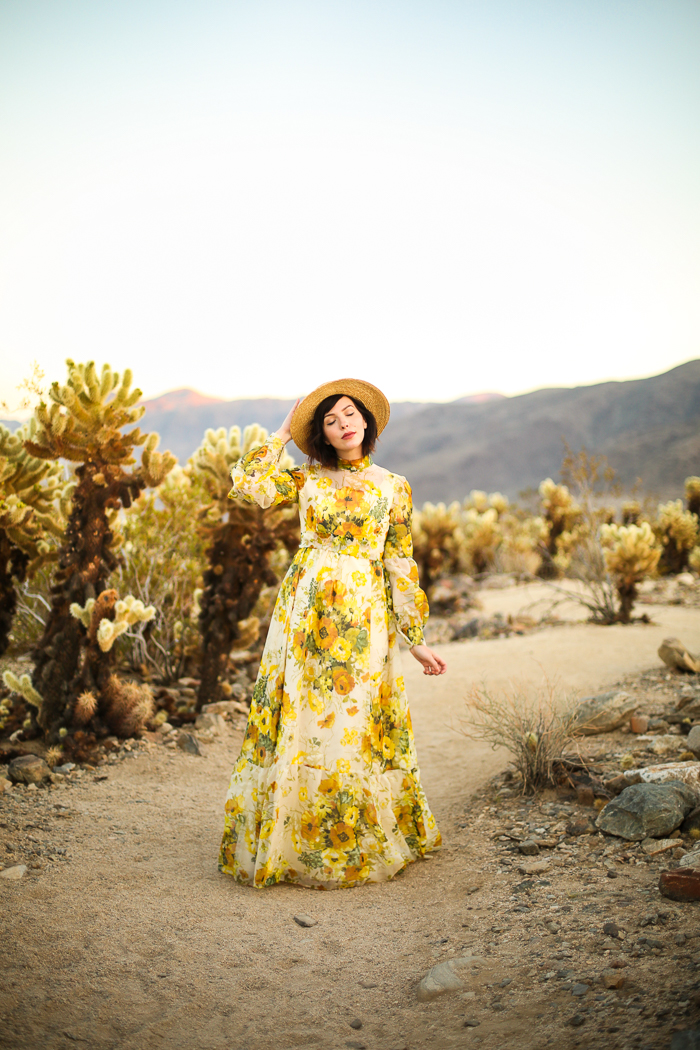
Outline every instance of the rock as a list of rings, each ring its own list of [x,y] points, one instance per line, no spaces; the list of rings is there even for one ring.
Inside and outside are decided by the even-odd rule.
[[[359,1040],[349,1040],[344,1044],[351,1050],[367,1050],[367,1044]]]
[[[578,804],[584,806],[593,806],[595,799],[593,788],[588,785],[579,785],[576,790]]]
[[[305,914],[300,914],[293,917],[294,921],[300,926],[304,928],[311,928],[317,924],[317,920],[314,919]]]
[[[700,900],[700,869],[679,867],[675,870],[662,872],[659,881],[659,890],[662,895],[673,900],[685,902]]]
[[[637,735],[646,733],[649,726],[649,720],[646,716],[640,715],[633,715],[630,721],[630,728],[631,732]]]
[[[680,868],[691,868],[696,867],[700,868],[700,844],[698,844],[680,860]]]
[[[618,836],[629,841],[640,841],[649,837],[657,838],[667,836],[681,824],[684,818],[697,804],[697,794],[685,784],[675,781],[661,784],[651,783],[631,785],[606,805],[599,815],[596,822],[598,828],[606,833]]]
[[[189,732],[183,731],[179,733],[177,740],[177,746],[186,753],[202,757],[204,753],[199,742],[193,734]]]
[[[585,997],[589,990],[589,986],[585,984],[581,983],[575,983],[571,989],[571,994],[576,997]]]
[[[541,859],[539,860],[523,862],[517,867],[520,874],[527,875],[538,875],[548,873],[551,869],[551,862],[547,859]]]
[[[604,934],[612,938],[619,938],[620,930],[616,923],[610,921],[605,923],[604,922],[603,930]]]
[[[601,974],[601,982],[606,989],[619,989],[625,984],[625,975],[618,969],[606,969]]]
[[[662,734],[651,738],[650,747],[648,744],[647,749],[658,755],[665,755],[677,751],[686,746],[685,740],[680,736],[672,734]]]
[[[695,790],[700,802],[700,762],[690,763],[672,762],[630,770],[626,777],[640,783],[665,783],[671,781],[680,781]]]
[[[696,657],[689,653],[684,645],[679,639],[672,637],[664,640],[658,650],[658,655],[663,662],[672,669],[685,672],[700,673],[700,662]]]
[[[579,1027],[585,1024],[586,1020],[586,1016],[580,1013],[576,1013],[570,1018],[568,1023],[573,1027]]]
[[[0,878],[10,881],[16,881],[22,878],[28,869],[26,864],[20,864],[11,866],[0,871]]]
[[[642,850],[645,854],[650,856],[673,849],[674,847],[678,846],[678,839],[663,839],[649,838],[642,841],[641,846]]]
[[[63,764],[53,767],[53,772],[60,774],[65,775],[69,773],[76,768],[76,764],[72,762],[68,762]]]
[[[50,777],[51,771],[45,760],[35,755],[22,755],[12,760],[8,766],[9,777],[14,783],[37,784]]]
[[[370,989],[378,987],[378,983],[368,980],[361,980],[358,982],[360,986],[365,989]]]
[[[616,795],[620,794],[626,787],[630,786],[631,780],[623,773],[617,775],[606,781],[604,786],[611,794]]]
[[[638,705],[638,701],[627,693],[618,691],[606,693],[584,698],[580,701],[575,714],[576,730],[584,735],[593,735],[613,731],[629,721],[635,709]]]
[[[689,732],[685,742],[687,749],[693,752],[696,756],[700,756],[700,725],[694,725]]]
[[[226,725],[225,720],[221,714],[214,712],[207,712],[198,715],[195,722],[195,728],[200,731],[210,731],[212,734],[217,735],[226,729]]]
[[[681,832],[685,835],[689,835],[695,838],[700,838],[700,806],[694,809],[684,820],[680,828]],[[696,835],[693,833],[695,832],[699,833]]]
[[[519,844],[518,848],[520,853],[529,856],[535,856],[539,854],[539,847],[535,841],[531,839],[526,839]]]
[[[174,728],[172,724],[166,721],[161,723],[156,732],[160,735],[164,736],[171,732]]]
[[[202,707],[202,714],[218,714],[222,716],[237,714],[249,715],[249,708],[242,702],[238,700],[227,700],[207,704]]]
[[[428,1001],[444,994],[460,991],[464,988],[464,983],[458,975],[459,971],[482,962],[481,957],[469,956],[449,960],[435,965],[428,972],[421,981],[418,988],[417,996],[420,1001]]]
[[[470,1018],[463,1021],[464,1027],[474,1028],[480,1026],[481,1022],[475,1019]]]
[[[672,1036],[669,1050],[700,1050],[700,1028],[695,1028],[676,1032]]]
[[[569,836],[576,837],[584,835],[594,834],[597,830],[591,817],[586,816],[576,818],[567,824],[565,833]]]
[[[11,790],[14,786],[12,782],[8,778],[4,777],[0,777],[0,794]]]
[[[363,1023],[358,1017],[349,1022],[349,1026],[355,1030],[361,1030]]]

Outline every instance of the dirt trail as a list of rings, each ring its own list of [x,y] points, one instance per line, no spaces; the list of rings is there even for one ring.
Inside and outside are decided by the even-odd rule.
[[[479,980],[488,984],[518,975],[523,996],[470,1029],[463,1026],[481,1000],[475,991],[422,1004],[416,1000],[416,983],[436,961],[481,949],[483,925],[504,908],[490,849],[468,809],[470,794],[503,765],[503,757],[457,735],[449,726],[459,718],[468,687],[483,680],[496,689],[512,679],[539,685],[543,672],[583,694],[606,686],[625,673],[657,664],[656,648],[663,637],[676,633],[698,649],[699,609],[653,608],[658,625],[602,629],[580,623],[509,639],[442,646],[450,671],[439,680],[425,678],[407,654],[404,663],[425,787],[445,837],[445,849],[391,883],[325,893],[285,885],[261,892],[241,887],[216,871],[224,794],[243,733],[231,730],[198,758],[155,745],[50,792],[16,789],[0,799],[3,838],[11,845],[4,864],[12,863],[12,842],[33,843],[47,864],[16,882],[0,881],[3,930],[0,965],[6,977],[0,996],[0,1046],[9,1050],[53,1050],[79,1046],[97,1050],[272,1050],[296,1047],[366,1047],[371,1050],[513,1045],[532,1050],[556,1041],[558,1046],[626,1046],[609,1036],[585,1039],[546,1012],[549,993],[533,986],[528,962],[508,949],[488,949]],[[292,920],[299,912],[311,915],[318,924],[305,930]],[[494,608],[513,595],[493,596]]]

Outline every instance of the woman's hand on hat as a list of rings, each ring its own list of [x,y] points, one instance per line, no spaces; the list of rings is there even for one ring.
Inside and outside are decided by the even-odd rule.
[[[297,400],[290,410],[281,426],[276,431],[277,436],[286,444],[291,440],[291,431],[290,427],[292,418],[299,404],[301,399],[297,399]]]
[[[446,663],[438,654],[424,644],[411,646],[410,652],[419,662],[423,667],[423,673],[427,675],[439,675],[446,672]]]

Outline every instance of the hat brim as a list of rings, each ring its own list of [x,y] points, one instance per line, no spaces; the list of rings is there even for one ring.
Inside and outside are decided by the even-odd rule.
[[[390,405],[384,394],[374,385],[362,380],[346,378],[326,383],[318,387],[305,397],[294,413],[290,426],[291,434],[295,444],[304,454],[309,455],[311,448],[310,444],[313,420],[316,410],[324,399],[334,394],[340,397],[344,395],[362,402],[367,409],[371,411],[376,421],[378,435],[382,432],[389,420],[390,412]]]

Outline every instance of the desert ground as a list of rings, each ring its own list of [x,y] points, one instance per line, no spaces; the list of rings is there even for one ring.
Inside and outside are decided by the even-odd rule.
[[[700,650],[700,608],[645,606],[654,623],[600,628],[584,622],[577,605],[559,611],[569,622],[521,636],[442,645],[449,671],[439,679],[425,678],[407,653],[404,663],[424,786],[443,834],[444,848],[389,883],[324,893],[286,885],[260,890],[240,886],[216,870],[228,776],[242,739],[243,720],[231,724],[197,757],[152,741],[128,743],[102,767],[81,770],[47,788],[14,787],[0,796],[0,865],[30,864],[21,880],[0,880],[1,941],[0,1046],[9,1050],[64,1050],[281,1050],[298,1047],[392,1050],[429,1048],[667,1048],[674,1032],[694,1027],[700,1017],[700,905],[669,902],[656,889],[662,861],[617,849],[629,844],[598,835],[561,839],[545,876],[527,879],[518,870],[518,854],[504,852],[502,831],[516,824],[557,835],[583,808],[551,790],[531,800],[498,786],[509,756],[459,734],[466,696],[472,687],[540,689],[545,678],[563,695],[599,693],[620,683],[646,706],[671,702],[680,676],[667,674],[655,654],[662,639],[672,634]],[[418,983],[437,962],[469,956],[462,990],[427,1001],[417,998]],[[485,612],[514,613],[540,595],[536,585],[482,593]],[[628,746],[620,732],[590,739],[591,755],[618,754]],[[600,976],[616,969],[624,976],[620,988],[607,987]],[[602,928],[612,922],[622,931],[613,941]],[[301,927],[294,916],[308,916],[315,924]]]

